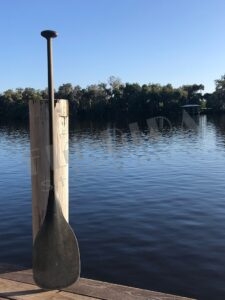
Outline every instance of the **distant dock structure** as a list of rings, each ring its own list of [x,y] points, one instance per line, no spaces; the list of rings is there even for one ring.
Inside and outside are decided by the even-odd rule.
[[[180,107],[182,108],[182,109],[186,111],[189,115],[199,115],[200,113],[200,105],[196,104],[187,104]]]

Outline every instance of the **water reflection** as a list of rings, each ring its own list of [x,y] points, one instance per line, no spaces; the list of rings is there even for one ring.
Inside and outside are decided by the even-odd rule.
[[[225,224],[224,177],[225,149],[224,145],[225,127],[225,117],[201,116],[194,119],[196,126],[186,120],[149,119],[142,122],[96,124],[89,122],[70,125],[70,221],[79,239],[82,262],[82,276],[129,285],[203,299],[225,299],[224,276]],[[2,162],[0,181],[2,208],[0,212],[0,238],[1,244],[0,261],[27,265],[31,265],[31,193],[29,167],[23,160],[24,154],[29,160],[29,134],[27,128],[9,128],[5,126],[0,128],[0,158]]]

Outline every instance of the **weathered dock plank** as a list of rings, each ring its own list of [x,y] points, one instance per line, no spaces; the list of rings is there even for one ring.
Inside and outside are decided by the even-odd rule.
[[[25,269],[7,265],[0,265],[0,299],[16,299],[20,300],[25,299],[29,299],[33,300],[40,299],[57,299],[91,300],[99,299],[97,300],[190,300],[190,298],[183,297],[156,292],[130,287],[114,284],[94,280],[82,278],[76,283],[65,289],[58,291],[47,291],[39,288],[34,283],[31,269]]]
[[[57,300],[98,300],[100,299],[84,296],[62,291],[49,291],[43,290],[34,285],[14,281],[0,278],[0,296],[6,298],[4,299],[8,299],[25,300],[23,299],[38,300],[42,299],[44,300],[48,300],[52,299]]]

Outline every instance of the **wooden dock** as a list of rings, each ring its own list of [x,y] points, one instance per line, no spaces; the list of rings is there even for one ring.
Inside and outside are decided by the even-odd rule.
[[[119,285],[82,278],[76,283],[65,289],[61,290],[48,291],[41,289],[34,283],[31,269],[26,269],[9,265],[1,264],[0,267],[0,300],[5,299],[11,299],[21,300],[25,299],[36,300],[84,300],[133,300],[186,300],[191,299],[189,298],[181,297],[162,293]]]

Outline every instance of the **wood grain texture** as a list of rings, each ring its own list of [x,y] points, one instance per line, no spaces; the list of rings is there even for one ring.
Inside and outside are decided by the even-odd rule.
[[[34,285],[14,281],[0,278],[0,297],[7,299],[14,299],[23,300],[27,299],[32,300],[51,300],[49,299],[54,300],[52,299],[59,300],[97,300],[96,298],[92,298],[80,295],[72,294],[68,292],[60,291],[56,290],[50,291],[48,291],[41,289]]]
[[[182,297],[146,290],[115,284],[108,283],[94,280],[86,279],[82,278],[79,282],[65,289],[65,291],[69,291],[74,293],[83,294],[92,297],[96,297],[100,299],[109,300],[147,300],[145,299],[152,300],[186,300],[190,298]]]
[[[45,216],[50,182],[49,174],[50,162],[49,127],[49,122],[48,101],[31,100],[29,103],[30,137],[31,165],[32,191],[32,215],[33,239],[35,239],[36,235],[40,228]],[[54,126],[54,147],[55,183],[56,181],[55,191],[60,201],[64,217],[68,222],[68,143],[68,100],[56,100],[55,103]]]
[[[172,295],[146,290],[130,287],[114,284],[93,280],[82,278],[77,282],[64,290],[63,291],[71,293],[73,295],[78,295],[82,296],[89,297],[88,299],[93,299],[116,300],[187,300],[191,298],[189,298]],[[32,269],[26,270],[22,270],[10,272],[3,272],[3,266],[1,271],[0,278],[11,280],[20,283],[26,283],[31,285],[35,285],[33,280],[32,273]],[[75,297],[71,299],[76,299]]]

